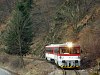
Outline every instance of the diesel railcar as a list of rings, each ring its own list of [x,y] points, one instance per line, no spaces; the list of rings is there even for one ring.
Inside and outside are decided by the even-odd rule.
[[[62,68],[80,68],[80,45],[75,43],[67,42],[68,43],[60,44],[51,44],[46,46],[45,49],[46,47],[45,53],[45,57],[47,60],[55,63]]]

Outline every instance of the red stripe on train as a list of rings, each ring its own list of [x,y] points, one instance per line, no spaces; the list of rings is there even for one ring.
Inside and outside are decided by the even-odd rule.
[[[80,54],[57,54],[57,56],[80,56]]]

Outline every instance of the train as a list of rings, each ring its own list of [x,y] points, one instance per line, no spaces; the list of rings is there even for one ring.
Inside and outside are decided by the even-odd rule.
[[[80,66],[80,60],[81,62],[80,55],[80,45],[76,43],[68,42],[67,43],[61,44],[52,44],[45,46],[45,59],[51,62],[53,62],[59,66],[59,67],[64,68],[78,68],[79,70]]]

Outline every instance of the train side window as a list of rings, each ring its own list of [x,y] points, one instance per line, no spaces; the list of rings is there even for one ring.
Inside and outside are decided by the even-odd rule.
[[[54,53],[58,53],[59,48],[54,48]]]
[[[48,53],[52,52],[52,49],[51,48],[46,48],[46,52],[50,52]]]

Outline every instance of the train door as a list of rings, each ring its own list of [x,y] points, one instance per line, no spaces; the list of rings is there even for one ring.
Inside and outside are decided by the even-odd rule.
[[[46,52],[45,56],[47,60],[52,61],[54,57],[53,55],[53,51],[52,48],[48,47],[46,48]]]
[[[58,59],[59,47],[55,47],[54,50],[54,59],[56,64],[58,64]]]

